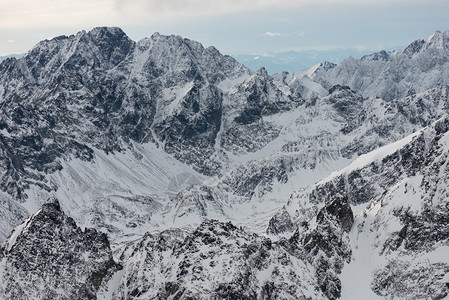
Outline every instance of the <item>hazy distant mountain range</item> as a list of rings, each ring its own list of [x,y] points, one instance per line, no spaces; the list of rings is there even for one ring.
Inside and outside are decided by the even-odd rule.
[[[4,56],[0,56],[0,62],[1,62],[9,58],[17,58],[17,59],[22,57],[25,55],[23,54],[12,54],[10,55]]]
[[[247,54],[249,53],[232,55],[236,60],[253,70],[257,70],[263,66],[271,75],[282,71],[295,72],[309,68],[322,62],[327,61],[338,64],[346,58],[350,57],[359,58],[365,55],[371,54],[374,50],[346,49],[340,49],[321,50],[310,50],[294,51],[276,52],[253,54]]]

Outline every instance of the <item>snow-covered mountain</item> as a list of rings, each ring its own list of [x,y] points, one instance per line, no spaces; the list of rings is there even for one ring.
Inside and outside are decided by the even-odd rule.
[[[288,203],[278,214],[281,221],[272,222],[272,226],[289,222],[300,226],[289,226],[296,231],[295,235],[306,236],[312,228],[319,228],[320,207],[339,201],[351,205],[353,214],[353,224],[338,216],[342,224],[348,224],[348,234],[344,243],[338,246],[349,247],[351,251],[348,265],[342,268],[339,278],[342,288],[342,299],[354,299],[362,295],[372,298],[376,295],[389,298],[399,298],[416,299],[429,298],[442,299],[449,294],[448,280],[449,262],[446,254],[449,240],[448,222],[447,171],[447,161],[449,145],[449,120],[446,116],[433,124],[401,140],[375,150],[358,158],[347,167],[331,175],[314,185],[293,194]],[[328,255],[329,248],[322,248],[324,258],[334,257]]]
[[[18,296],[31,292],[34,298],[44,298],[49,295],[62,295],[53,291],[60,285],[65,287],[63,296],[71,295],[73,287],[62,281],[50,279],[64,264],[64,257],[73,257],[69,263],[80,275],[75,277],[88,283],[83,288],[100,299],[166,299],[172,297],[202,299],[256,299],[261,298],[278,299],[338,298],[355,299],[361,297],[427,298],[430,289],[437,300],[448,295],[447,277],[449,266],[446,255],[449,235],[447,219],[447,157],[449,153],[449,120],[445,117],[430,126],[399,141],[362,156],[346,168],[329,176],[307,190],[299,191],[292,196],[285,211],[296,209],[292,223],[298,223],[294,234],[276,241],[238,228],[230,223],[207,220],[192,232],[177,229],[167,230],[157,234],[148,234],[120,249],[116,255],[118,262],[112,260],[108,241],[92,229],[80,230],[60,209],[56,199],[44,204],[42,209],[14,231],[2,250],[2,293]],[[44,277],[26,283],[22,281],[36,272]],[[83,246],[73,247],[73,240],[80,240]],[[85,269],[86,263],[102,270]],[[94,253],[96,258],[95,263],[89,261]],[[32,257],[19,255],[30,252]],[[45,288],[35,290],[35,284]],[[45,228],[56,230],[49,233]]]
[[[199,185],[195,185],[182,191],[171,200],[164,213],[170,216],[177,226],[194,220],[198,223],[205,218],[216,218],[224,221],[229,220],[259,233],[266,231],[268,219],[285,204],[291,193],[315,183],[335,170],[343,168],[360,155],[396,141],[447,115],[449,95],[447,86],[441,87],[413,96],[388,102],[375,98],[365,99],[355,93],[348,88],[336,86],[328,96],[307,101],[292,112],[283,113],[264,119],[282,129],[276,139],[262,150],[250,155],[250,159],[245,161],[243,156],[240,164],[219,176],[211,178]]]
[[[449,84],[449,31],[442,32],[438,31],[425,40],[417,40],[409,45],[406,49],[389,52],[383,51],[365,56],[360,59],[349,58],[344,60],[338,65],[328,63],[319,65],[311,70],[311,78],[327,89],[337,84],[350,86],[354,90],[366,97],[379,97],[387,101],[423,92],[438,85]]]
[[[72,219],[61,210],[58,200],[53,198],[43,205],[41,209],[30,217],[21,226],[17,227],[7,241],[4,248],[0,249],[1,266],[0,279],[0,293],[4,299],[96,299],[97,292],[102,281],[110,278],[113,273],[122,267],[113,261],[112,253],[106,234],[100,233],[94,229],[81,230]]]
[[[416,41],[404,50],[377,53],[358,60],[349,59],[337,65],[324,62],[314,68],[291,74],[284,72],[270,77],[264,68],[254,72],[215,49],[181,37],[156,34],[135,43],[120,28],[99,28],[40,42],[22,58],[9,58],[0,64],[0,241],[5,241],[0,251],[1,297],[70,298],[77,294],[94,299],[323,299],[358,299],[362,297],[441,298],[448,295],[449,260],[443,254],[448,245],[446,176],[449,90],[447,79],[448,33],[437,32],[425,41]],[[72,282],[66,270],[78,275]]]

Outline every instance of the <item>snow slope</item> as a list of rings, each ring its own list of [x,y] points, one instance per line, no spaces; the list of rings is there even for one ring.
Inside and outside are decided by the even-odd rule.
[[[350,261],[342,268],[339,277],[341,281],[341,298],[346,299],[360,299],[361,295],[370,299],[389,297],[400,298],[427,298],[430,289],[436,298],[445,298],[448,294],[447,280],[449,269],[448,256],[443,254],[447,249],[449,234],[447,223],[448,213],[447,206],[448,200],[446,188],[447,174],[447,160],[449,148],[448,120],[446,116],[434,124],[400,141],[374,151],[354,161],[350,166],[324,179],[315,185],[297,192],[292,197],[287,208],[288,214],[283,218],[291,218],[293,222],[301,226],[316,228],[316,221],[307,216],[314,216],[322,205],[339,198],[351,204],[354,215],[354,222],[348,234],[348,244],[351,249]],[[308,230],[303,228],[303,234],[307,234]]]

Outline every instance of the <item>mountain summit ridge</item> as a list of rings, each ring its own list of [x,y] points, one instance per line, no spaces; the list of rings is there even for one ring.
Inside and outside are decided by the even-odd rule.
[[[336,84],[347,85],[365,97],[379,97],[385,100],[389,101],[422,92],[434,87],[448,84],[448,73],[449,31],[442,32],[438,31],[425,40],[416,40],[403,50],[398,50],[389,52],[381,51],[358,59],[350,58],[344,60],[333,68],[329,69],[317,69],[312,78],[327,88]]]

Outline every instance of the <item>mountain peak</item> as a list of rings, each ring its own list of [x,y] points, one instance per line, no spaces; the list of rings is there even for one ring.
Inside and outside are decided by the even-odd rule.
[[[156,39],[162,36],[159,32],[154,32],[151,36],[152,39]]]
[[[431,43],[432,41],[439,40],[441,39],[443,35],[441,31],[437,30],[438,31],[435,31],[432,35],[428,37],[426,41],[427,43]]]
[[[73,298],[94,299],[97,292],[103,280],[107,280],[120,266],[113,261],[111,249],[106,234],[99,232],[95,229],[88,228],[83,231],[75,223],[73,219],[60,210],[59,201],[55,198],[51,198],[43,205],[41,210],[36,213],[23,224],[19,226],[8,240],[8,247],[4,254],[4,262],[8,267],[8,272],[0,274],[0,291],[3,297],[11,299],[16,298],[24,299],[29,297],[34,299],[55,298]],[[70,282],[65,282],[63,278],[69,274],[71,278]],[[29,276],[30,272],[36,276]],[[3,292],[1,286],[6,287]]]
[[[56,211],[54,212],[62,213],[62,211],[59,200],[55,197],[51,197],[43,204],[42,209],[51,210]]]
[[[408,55],[410,56],[412,55],[420,52],[423,46],[426,42],[423,40],[415,40],[415,41],[411,43],[408,47],[405,48],[403,52]]]
[[[435,31],[426,41],[426,45],[425,49],[429,49],[432,48],[436,49],[441,50],[447,49],[447,45],[449,41],[449,31],[443,32],[439,31]]]
[[[268,75],[268,74],[267,70],[263,67],[260,68],[260,70],[259,68],[255,74],[257,76],[267,77]]]
[[[361,59],[362,60],[382,61],[388,61],[390,57],[389,53],[384,50],[382,50],[373,54],[363,56]]]
[[[89,33],[95,35],[95,34],[100,35],[108,34],[119,35],[126,35],[124,31],[121,28],[117,27],[110,27],[103,26],[99,27],[96,27],[89,31]]]

